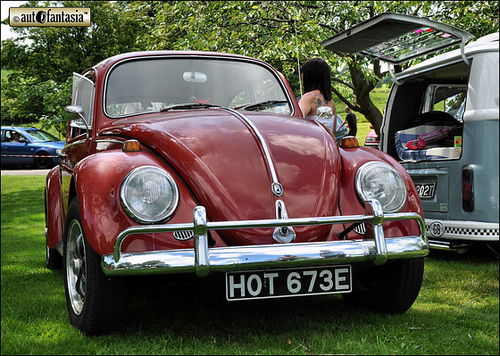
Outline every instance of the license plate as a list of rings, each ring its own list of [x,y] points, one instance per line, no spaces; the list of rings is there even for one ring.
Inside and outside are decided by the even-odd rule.
[[[427,199],[431,199],[434,197],[435,191],[435,183],[416,183],[415,186],[420,198]]]
[[[351,265],[341,265],[337,266],[318,267],[243,271],[233,272],[226,272],[226,297],[228,301],[256,299],[278,298],[339,293],[347,293],[352,291],[351,269]]]

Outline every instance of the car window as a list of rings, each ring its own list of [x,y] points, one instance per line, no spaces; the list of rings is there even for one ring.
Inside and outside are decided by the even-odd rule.
[[[274,104],[259,108],[260,111],[269,111],[290,114],[292,106],[278,77],[268,68],[251,62],[209,58],[161,58],[128,61],[117,65],[109,74],[106,82],[105,97],[105,109],[108,116],[113,117],[120,117],[147,112],[158,112],[163,108],[182,103],[192,103],[211,104],[226,107],[235,108],[245,105],[272,101]]]
[[[13,130],[6,130],[5,133],[5,137],[3,138],[1,138],[5,140],[5,142],[17,143],[16,142],[24,143],[29,142],[29,141],[24,134]],[[19,141],[17,141],[14,139],[14,135],[19,135]]]
[[[93,112],[94,90],[95,86],[93,82],[88,78],[73,72],[73,84],[72,105],[81,106],[84,110],[83,115],[87,121],[89,127],[91,126],[93,117]],[[81,119],[73,120],[72,126],[81,129],[85,129],[85,125]]]
[[[34,142],[46,142],[59,141],[56,137],[49,133],[45,131],[39,130],[27,130],[26,135]]]

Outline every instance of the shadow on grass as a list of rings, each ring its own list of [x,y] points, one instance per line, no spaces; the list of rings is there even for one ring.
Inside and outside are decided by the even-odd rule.
[[[355,315],[360,312],[342,300],[340,295],[245,301],[226,302],[223,277],[216,277],[201,281],[178,282],[177,278],[172,279],[161,277],[139,282],[134,286],[136,291],[132,297],[129,309],[129,319],[126,332],[131,333],[139,331],[158,333],[167,332],[178,336],[187,335],[194,337],[209,336],[226,338],[237,335],[266,334],[273,335],[278,330],[292,330],[317,327],[318,331],[324,331],[324,325],[338,323],[338,328],[343,328],[342,317]]]
[[[471,247],[467,252],[461,253],[457,253],[456,251],[446,250],[431,249],[428,258],[444,261],[459,261],[477,263],[483,263],[498,262],[500,258],[500,244],[497,242],[490,243],[482,242],[474,242]]]

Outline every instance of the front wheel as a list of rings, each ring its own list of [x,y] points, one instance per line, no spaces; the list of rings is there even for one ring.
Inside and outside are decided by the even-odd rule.
[[[92,248],[88,242],[83,229],[78,201],[75,197],[70,204],[66,221],[63,259],[66,302],[71,324],[89,336],[109,333],[118,329],[123,323],[128,305],[128,294],[125,285],[121,279],[115,278],[108,278],[103,272],[100,265],[100,257]]]
[[[45,153],[39,153],[39,156],[35,157],[35,164],[36,168],[41,169],[48,169],[53,167],[53,162],[52,158]]]
[[[382,266],[379,266],[364,270],[353,271],[353,291],[348,294],[343,294],[344,300],[355,305],[362,306],[377,312],[392,314],[400,314],[405,312],[412,306],[418,295],[423,281],[424,265],[424,257],[415,258],[391,261]]]

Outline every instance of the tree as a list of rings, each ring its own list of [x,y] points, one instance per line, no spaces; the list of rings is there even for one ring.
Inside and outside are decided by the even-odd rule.
[[[379,133],[382,115],[370,100],[370,91],[387,76],[387,72],[382,72],[379,61],[371,61],[356,55],[340,57],[322,48],[322,41],[354,25],[383,12],[393,12],[427,17],[463,28],[479,36],[498,30],[498,2],[457,1],[447,2],[421,1],[394,2],[390,1],[343,1],[339,2],[321,1],[239,1],[235,2],[217,1],[175,1],[166,3],[152,2],[137,4],[135,8],[145,16],[149,16],[148,25],[152,30],[143,39],[147,49],[206,50],[237,53],[259,58],[271,64],[287,77],[296,95],[300,96],[298,64],[312,57],[318,56],[326,59],[333,69],[334,92],[344,103],[365,116]]]
[[[63,107],[71,101],[71,78],[73,72],[81,72],[95,64],[115,54],[142,49],[135,44],[143,29],[134,12],[130,11],[128,2],[90,1],[30,1],[24,7],[46,7],[53,6],[76,7],[89,7],[91,11],[91,27],[17,27],[13,28],[19,35],[18,39],[2,41],[1,57],[2,69],[12,69],[8,82],[2,81],[2,122],[35,122],[39,120],[46,126],[55,126],[59,130],[65,130],[66,125],[63,116]]]

